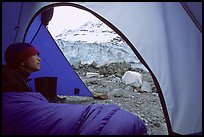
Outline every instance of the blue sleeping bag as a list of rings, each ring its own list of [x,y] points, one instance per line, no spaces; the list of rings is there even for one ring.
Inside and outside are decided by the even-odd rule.
[[[65,104],[49,103],[40,93],[36,92],[6,92],[2,94],[2,129],[3,134],[9,134],[32,135],[147,135],[147,130],[143,121],[137,116],[133,114],[122,109],[115,105],[93,104],[88,105],[76,104]]]

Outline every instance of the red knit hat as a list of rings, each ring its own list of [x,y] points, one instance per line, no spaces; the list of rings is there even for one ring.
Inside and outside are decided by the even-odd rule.
[[[12,67],[17,67],[20,63],[25,61],[26,60],[30,57],[36,54],[39,54],[39,51],[32,46],[31,44],[27,43],[17,43],[13,44],[10,44],[5,53],[5,58],[6,64]]]

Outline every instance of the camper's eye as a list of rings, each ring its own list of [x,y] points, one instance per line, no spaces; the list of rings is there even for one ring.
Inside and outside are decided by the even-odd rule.
[[[33,56],[38,57],[39,57],[40,54],[38,53]]]

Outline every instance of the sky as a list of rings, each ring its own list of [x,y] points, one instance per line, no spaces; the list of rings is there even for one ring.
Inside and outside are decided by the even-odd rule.
[[[58,7],[55,7],[52,19],[49,23],[47,27],[50,32],[54,37],[58,34],[60,33],[66,28],[74,29],[79,27],[86,22],[90,20],[97,20],[97,18],[90,13],[86,11],[73,7],[69,6],[62,6]]]

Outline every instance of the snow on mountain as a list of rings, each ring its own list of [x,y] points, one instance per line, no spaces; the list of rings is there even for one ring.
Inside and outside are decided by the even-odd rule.
[[[55,39],[60,39],[66,41],[79,41],[77,40],[83,41],[89,43],[105,43],[109,42],[113,43],[115,42],[119,43],[123,43],[123,40],[110,28],[105,24],[99,20],[95,21],[89,21],[87,22],[77,29],[73,30],[69,29],[65,29],[62,33],[56,36]]]
[[[94,62],[99,67],[103,65],[107,65],[114,62],[128,62],[134,67],[144,68],[144,67],[130,48],[123,40],[121,37],[105,24],[100,21],[89,21],[87,22],[77,29],[72,30],[68,28],[66,29],[60,34],[55,37],[55,40],[64,54],[65,56],[71,64],[75,66],[75,67],[80,65],[81,64],[91,64]]]

